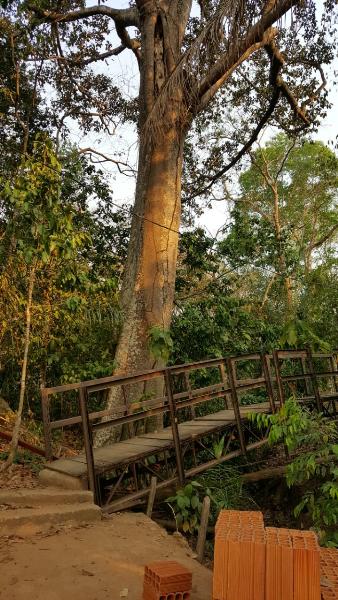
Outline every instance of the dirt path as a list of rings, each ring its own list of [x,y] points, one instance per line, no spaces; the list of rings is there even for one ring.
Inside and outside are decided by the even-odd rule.
[[[211,596],[211,572],[197,563],[192,557],[192,552],[184,541],[168,534],[143,514],[124,513],[114,515],[110,518],[92,526],[74,529],[64,529],[52,535],[42,535],[27,539],[0,539],[0,600],[118,600],[122,597],[128,600],[142,600],[143,567],[147,563],[155,560],[172,559],[179,561],[193,571],[193,589],[192,600],[209,600]],[[120,596],[121,590],[128,590],[128,595]]]

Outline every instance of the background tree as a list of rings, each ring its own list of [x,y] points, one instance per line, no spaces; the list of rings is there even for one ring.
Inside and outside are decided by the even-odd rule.
[[[337,172],[338,160],[334,152],[320,142],[293,140],[281,134],[251,155],[251,167],[239,177],[240,189],[232,210],[232,223],[229,227],[229,234],[221,244],[222,250],[232,266],[241,272],[256,275],[252,291],[255,296],[260,295],[260,310],[269,312],[269,298],[273,296],[272,307],[276,311],[276,300],[282,292],[283,301],[278,303],[278,317],[286,324],[288,340],[295,345],[299,342],[295,327],[306,295],[315,292],[315,278],[312,271],[316,270],[318,275],[321,267],[327,272],[329,264],[332,270],[335,263],[334,256],[338,230],[337,209]]]
[[[338,341],[335,320],[338,314],[336,277],[337,271],[336,247],[337,233],[337,157],[329,148],[318,142],[296,140],[281,134],[251,154],[251,165],[240,174],[236,194],[231,196],[226,192],[231,207],[229,225],[214,238],[200,228],[181,234],[173,325],[174,352],[171,360],[182,362],[196,361],[203,358],[259,350],[269,351],[277,346],[298,347],[309,344],[317,349],[336,348]]]
[[[22,302],[25,306],[25,320],[19,401],[16,420],[13,431],[11,446],[7,460],[4,464],[4,468],[8,468],[13,462],[18,444],[20,427],[26,390],[26,382],[28,358],[31,336],[32,306],[35,283],[38,271],[49,259],[52,253],[67,256],[82,238],[80,231],[76,237],[72,236],[72,214],[60,206],[59,192],[60,188],[60,166],[52,151],[49,140],[37,139],[34,145],[32,158],[24,161],[20,167],[13,187],[5,182],[2,192],[4,197],[12,207],[12,218],[4,237],[9,236],[10,241],[7,245],[10,249],[6,269],[2,276],[8,281],[11,272],[23,270],[23,290],[21,290]],[[2,308],[5,309],[6,295],[2,300]],[[8,325],[5,320],[3,324],[5,330]],[[8,314],[7,319],[11,318]]]
[[[1,181],[1,197],[5,209],[0,223],[1,289],[0,293],[1,335],[1,393],[19,413],[8,466],[14,457],[22,412],[26,400],[26,415],[38,420],[41,416],[40,386],[93,378],[109,374],[114,366],[113,357],[120,326],[120,313],[118,305],[118,285],[123,255],[123,241],[115,249],[106,237],[106,231],[119,233],[122,241],[126,233],[121,224],[125,218],[121,213],[110,220],[106,215],[103,227],[102,218],[108,190],[101,179],[98,188],[96,179],[98,175],[86,161],[65,153],[63,157],[63,174],[52,142],[41,134],[33,145],[31,156],[20,163],[16,177]],[[95,191],[100,199],[94,212],[88,210],[88,202]],[[98,262],[104,244],[106,252],[103,261]]]
[[[257,311],[251,294],[252,286],[247,282],[251,275],[249,267],[244,271],[235,263],[230,262],[224,249],[224,241],[213,238],[200,229],[181,235],[180,246],[180,255],[176,285],[176,297],[172,328],[172,334],[174,342],[173,361],[178,363],[193,362],[206,357],[217,357],[248,352],[255,350],[268,350],[275,346],[282,331],[281,324],[274,319],[268,319]]]

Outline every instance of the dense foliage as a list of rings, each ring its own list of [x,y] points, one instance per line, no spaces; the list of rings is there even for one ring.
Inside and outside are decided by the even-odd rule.
[[[338,436],[336,424],[325,419],[322,415],[311,413],[299,406],[294,400],[289,399],[276,415],[252,415],[252,420],[265,428],[270,425],[269,438],[270,445],[283,442],[285,444],[293,459],[287,467],[286,478],[288,486],[303,485],[305,489],[302,500],[295,509],[295,513],[298,517],[303,510],[308,512],[313,525],[320,535],[323,544],[338,547],[337,524],[338,520]]]
[[[300,347],[309,344],[318,349],[335,349],[338,345],[336,321],[338,316],[337,289],[337,236],[338,232],[337,189],[338,162],[335,153],[322,143],[292,139],[280,134],[250,155],[250,165],[239,177],[237,193],[229,194],[230,220],[217,240],[201,229],[183,233],[177,281],[177,292],[173,334],[175,341],[175,359],[181,361],[196,360],[203,357],[270,349],[277,346]]]
[[[171,332],[155,328],[149,332],[149,345],[153,355],[179,362],[273,348],[277,345],[300,346],[309,343],[316,348],[337,346],[337,261],[335,255],[337,228],[336,193],[337,160],[333,152],[320,143],[296,143],[281,135],[252,155],[251,166],[240,176],[237,196],[230,201],[230,221],[216,240],[200,228],[191,228],[181,234],[174,317]],[[26,408],[38,417],[40,413],[39,386],[96,377],[110,373],[114,365],[114,350],[120,327],[119,292],[128,241],[129,216],[127,211],[115,209],[111,204],[111,193],[102,173],[71,149],[65,149],[58,159],[50,138],[37,135],[30,156],[3,173],[1,179],[1,393],[14,409],[18,404],[17,386],[20,376],[28,277],[32,262],[36,265],[26,399]],[[262,163],[278,173],[278,205],[282,232],[279,238],[274,227],[275,196],[262,174]],[[282,253],[286,262],[279,264]]]
[[[118,286],[123,258],[123,238],[129,230],[122,213],[111,214],[106,206],[108,190],[102,181],[97,185],[99,174],[86,165],[85,161],[74,160],[71,155],[64,155],[62,165],[56,157],[52,142],[47,138],[38,135],[30,157],[21,161],[13,180],[1,179],[2,212],[0,249],[1,263],[1,394],[8,399],[13,409],[17,406],[17,387],[21,369],[24,338],[24,324],[29,274],[34,267],[34,280],[27,388],[27,407],[31,414],[40,415],[40,386],[91,378],[110,374],[113,367],[114,345],[117,339],[120,323],[118,300]],[[118,227],[122,246],[112,245],[110,235]],[[94,192],[97,199],[97,208],[93,211],[89,210],[88,203]]]

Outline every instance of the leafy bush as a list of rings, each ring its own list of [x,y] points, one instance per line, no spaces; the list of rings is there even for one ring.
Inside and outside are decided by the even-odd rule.
[[[155,326],[150,329],[148,336],[148,342],[149,348],[151,353],[155,359],[162,360],[166,363],[169,359],[173,346],[173,342],[170,335],[170,332],[158,326]]]
[[[198,529],[199,525],[202,506],[199,491],[202,487],[197,481],[192,481],[183,488],[178,490],[175,496],[170,497],[166,500],[174,512],[176,523],[178,528],[182,528],[184,532],[194,533],[194,531]]]
[[[289,399],[281,408],[279,412],[273,415],[254,414],[249,416],[259,427],[264,428],[270,426],[269,444],[284,443],[291,453],[300,452],[287,467],[286,474],[287,486],[307,484],[307,488],[300,503],[295,508],[295,516],[299,516],[306,508],[314,527],[319,533],[322,544],[334,547],[338,547],[338,534],[337,530],[338,516],[338,459],[337,428],[335,423],[325,418],[319,413],[311,413],[302,407],[293,399]]]
[[[193,533],[198,530],[202,505],[202,498],[209,495],[211,502],[211,509],[210,518],[211,522],[215,522],[221,509],[246,507],[253,501],[244,493],[242,480],[237,470],[231,466],[219,465],[204,473],[195,481],[190,482],[183,488],[178,490],[175,496],[170,497],[166,500],[175,514],[176,526],[186,532]]]

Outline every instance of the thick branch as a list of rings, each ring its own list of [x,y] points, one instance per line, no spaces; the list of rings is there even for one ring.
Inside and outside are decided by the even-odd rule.
[[[318,65],[315,65],[320,74],[321,80],[321,82],[317,88],[314,92],[307,100],[303,102],[302,107],[303,108],[308,104],[318,99],[320,92],[326,87],[327,81],[322,67],[320,64],[316,64]]]
[[[280,89],[282,94],[285,98],[295,113],[306,125],[310,125],[310,121],[306,115],[304,108],[300,107],[297,100],[292,92],[281,76],[278,76],[277,83]],[[276,60],[284,64],[284,59],[281,54],[273,40],[270,43],[266,45],[266,51],[271,61]]]
[[[324,244],[325,242],[329,240],[338,229],[338,223],[337,223],[331,227],[329,231],[316,242],[311,246],[311,250],[317,248],[318,248]]]
[[[118,22],[116,22],[116,32],[118,35],[123,45],[133,51],[138,61],[140,61],[140,47],[141,45],[139,41],[130,37],[128,32],[126,28]]]
[[[179,28],[179,44],[181,45],[183,41],[185,33],[187,23],[190,15],[192,4],[192,0],[182,0],[176,3],[172,2],[173,5],[176,4],[175,10],[175,14],[178,30]]]
[[[198,106],[197,105],[196,114],[202,111],[208,104],[217,92],[229,78],[238,66],[246,60],[255,52],[260,49],[265,45],[266,41],[264,40],[247,49],[242,55],[237,62],[233,64],[231,68],[216,82],[212,85],[202,97]]]
[[[72,22],[95,16],[107,16],[113,19],[116,24],[119,24],[124,27],[134,26],[139,28],[139,15],[137,9],[133,8],[125,9],[115,9],[108,6],[100,5],[93,6],[66,13],[61,13],[53,11],[44,10],[34,5],[29,3],[28,8],[40,19],[46,22]]]
[[[300,1],[290,0],[281,0],[275,7],[262,16],[258,22],[252,26],[246,35],[240,40],[235,39],[231,44],[229,49],[213,67],[205,78],[200,84],[198,94],[200,98],[205,94],[210,87],[211,87],[239,60],[240,56],[246,52],[248,48],[262,41],[266,31],[287,12],[293,6]]]
[[[111,50],[97,55],[87,59],[74,58],[56,55],[51,55],[44,58],[43,60],[47,61],[66,62],[71,65],[78,66],[86,66],[92,63],[107,59],[113,56],[116,56],[123,52],[126,48],[123,44]],[[27,60],[27,62],[36,62],[37,58],[35,57]]]
[[[270,279],[266,287],[260,308],[262,312],[264,308],[267,302],[271,289],[277,276],[277,275],[275,272]]]
[[[126,48],[126,46],[122,45],[119,46],[111,50],[88,59],[76,61],[82,66],[85,66],[97,61],[105,60],[113,56],[117,56],[123,52]]]

